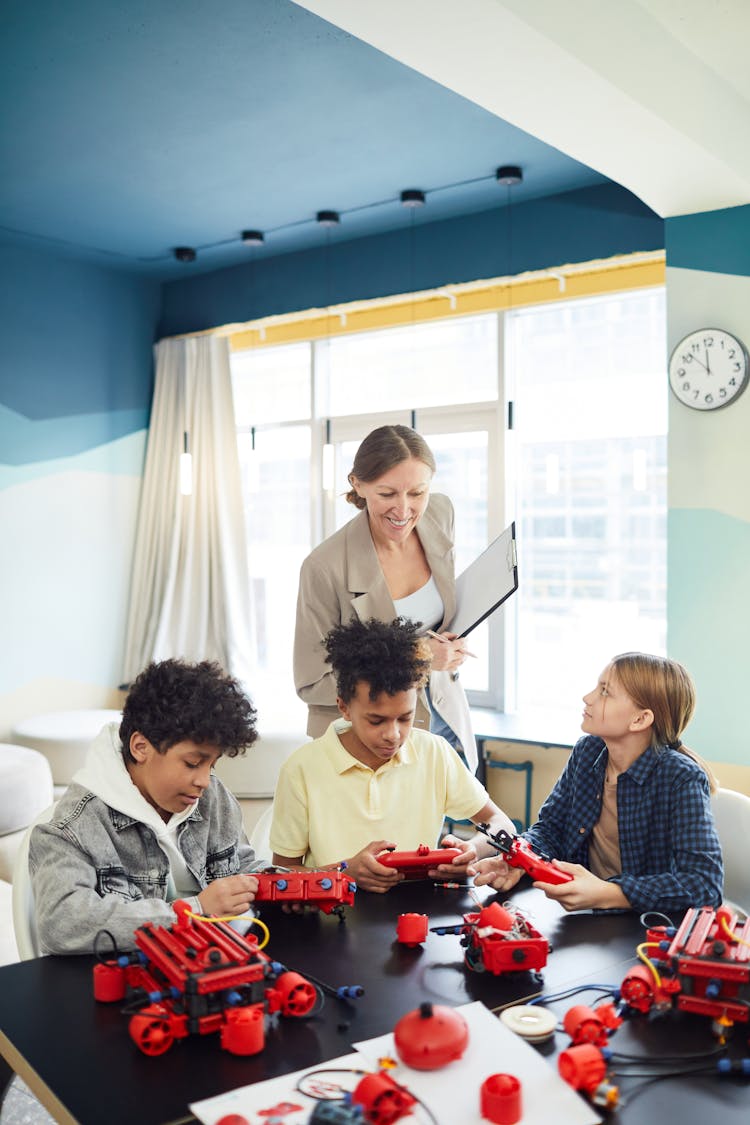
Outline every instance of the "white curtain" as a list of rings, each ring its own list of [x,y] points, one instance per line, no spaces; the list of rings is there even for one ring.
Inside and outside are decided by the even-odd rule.
[[[227,338],[201,337],[161,341],[156,347],[156,376],[134,556],[124,666],[125,681],[129,682],[152,660],[177,657],[192,661],[211,659],[242,680],[248,677],[253,652],[249,582],[239,464],[236,439]],[[192,459],[192,495],[180,494],[179,467],[186,436]]]

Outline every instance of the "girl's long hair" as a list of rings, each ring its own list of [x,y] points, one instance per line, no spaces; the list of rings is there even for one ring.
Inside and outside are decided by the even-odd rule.
[[[681,734],[692,718],[695,708],[695,689],[692,679],[682,664],[668,658],[637,652],[627,652],[614,657],[611,662],[611,668],[622,687],[638,708],[651,710],[654,716],[650,743],[655,750],[665,746],[678,750],[701,766],[707,775],[711,792],[716,792],[718,782],[709,765],[698,755],[682,743]]]

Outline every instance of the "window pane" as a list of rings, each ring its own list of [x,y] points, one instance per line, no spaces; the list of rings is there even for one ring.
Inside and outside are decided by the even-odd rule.
[[[282,697],[294,698],[292,659],[296,598],[300,565],[310,550],[310,473],[311,431],[309,426],[290,426],[256,433],[254,451],[249,433],[237,435],[243,485],[246,528],[257,651],[257,667],[252,686],[254,696],[272,702]],[[270,719],[265,705],[261,720],[268,723]]]
[[[309,419],[311,412],[310,344],[305,342],[282,346],[247,350],[233,353],[231,363],[236,424],[239,428],[256,427],[273,422]]]
[[[433,490],[446,493],[452,501],[455,513],[455,571],[458,576],[488,545],[487,492],[488,470],[488,432],[480,431],[462,433],[430,434],[427,440],[436,458],[437,468]],[[466,660],[461,669],[461,680],[466,690],[488,691],[489,682],[489,647],[488,624],[484,623],[472,631],[467,641],[467,648],[475,655]]]
[[[328,404],[322,411],[334,417],[371,411],[407,410],[497,399],[497,321],[493,314],[335,338],[325,341],[330,382]]]
[[[667,381],[665,377],[665,313],[662,289],[517,312],[509,321],[511,361],[515,385],[519,586],[517,597],[517,707],[576,708],[581,695],[612,655],[631,648],[663,654],[666,644],[666,455]]]

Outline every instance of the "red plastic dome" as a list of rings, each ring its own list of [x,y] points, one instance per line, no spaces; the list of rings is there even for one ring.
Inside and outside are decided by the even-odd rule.
[[[465,1019],[454,1009],[425,1002],[418,1008],[408,1013],[399,1020],[394,1029],[394,1040],[397,1053],[403,1062],[414,1069],[429,1070],[439,1068],[462,1056],[468,1043],[469,1033]]]

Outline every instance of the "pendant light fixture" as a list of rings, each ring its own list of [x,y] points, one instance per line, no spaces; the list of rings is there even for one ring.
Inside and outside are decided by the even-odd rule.
[[[415,366],[414,353],[415,301],[415,215],[417,210],[425,205],[426,201],[425,193],[420,189],[406,189],[401,191],[400,198],[401,205],[409,210],[409,230],[408,234],[409,256],[408,268],[409,278],[410,317],[412,330],[410,344],[411,363],[413,376]],[[411,409],[411,428],[416,430],[416,411]]]

